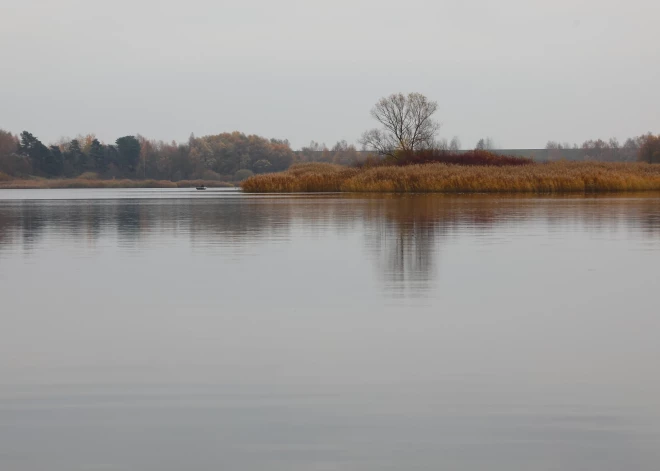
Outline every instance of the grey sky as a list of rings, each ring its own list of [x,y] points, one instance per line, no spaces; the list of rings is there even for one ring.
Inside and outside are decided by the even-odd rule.
[[[269,137],[288,138],[295,149],[314,139],[331,145],[339,138],[354,142],[364,130],[374,125],[368,111],[379,97],[395,92],[418,91],[438,101],[442,138],[458,135],[465,147],[472,147],[479,137],[491,135],[500,147],[543,147],[549,139],[574,142],[597,137],[626,137],[660,129],[660,27],[660,4],[657,0],[449,1],[336,0],[320,2],[293,0],[192,0],[184,1],[161,0],[0,0],[0,127],[15,132],[27,129],[45,141],[91,131],[107,143],[122,135],[139,133],[152,138],[185,140],[191,132],[200,135],[237,130]]]

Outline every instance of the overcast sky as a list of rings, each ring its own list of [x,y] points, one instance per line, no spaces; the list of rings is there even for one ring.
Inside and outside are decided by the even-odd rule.
[[[458,135],[464,147],[472,147],[481,136],[491,136],[499,147],[518,148],[541,147],[550,139],[577,143],[589,138],[626,137],[660,129],[660,0],[501,0],[497,1],[289,0],[0,0],[0,127],[16,133],[27,129],[46,142],[81,133],[94,133],[107,143],[122,135],[139,133],[152,138],[183,141],[188,137],[236,130],[271,137],[288,138],[295,149],[313,140],[332,144],[340,138],[354,143],[365,129],[375,126],[368,111],[381,96],[396,92],[418,91],[439,102],[442,138]]]

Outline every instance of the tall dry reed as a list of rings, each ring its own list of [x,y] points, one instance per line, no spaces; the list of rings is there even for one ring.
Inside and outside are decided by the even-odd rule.
[[[325,163],[302,163],[293,165],[286,171],[278,173],[264,174],[251,177],[239,184],[246,192],[263,192],[278,193],[301,192],[333,192],[342,191],[342,185],[349,179],[359,174],[360,169]]]
[[[253,176],[241,184],[244,190],[250,192],[307,192],[330,191],[355,192],[428,192],[459,193],[489,193],[512,192],[541,193],[633,191],[660,190],[660,166],[641,163],[558,162],[554,163],[503,167],[483,166],[463,166],[438,163],[400,167],[390,166],[357,169],[328,164],[304,164],[293,166],[290,170],[280,173]]]

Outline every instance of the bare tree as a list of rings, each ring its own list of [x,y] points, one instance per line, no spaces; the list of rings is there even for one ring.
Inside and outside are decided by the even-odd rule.
[[[642,145],[639,148],[638,160],[645,162],[652,163],[660,163],[660,135],[656,136],[650,133],[643,137]]]
[[[446,138],[443,138],[439,140],[435,140],[432,146],[434,150],[435,149],[443,151],[448,151],[449,149],[449,143]]]
[[[324,154],[328,153],[328,149],[325,143],[319,143],[313,140],[312,139],[309,146],[302,146],[300,153],[306,161],[319,161],[323,160]]]
[[[492,138],[490,137],[486,137],[485,139],[481,138],[477,143],[475,147],[476,150],[491,150],[495,148],[495,144]]]
[[[437,102],[428,100],[425,96],[419,93],[411,93],[406,96],[400,93],[381,98],[371,110],[372,115],[383,127],[379,129],[373,129],[365,132],[359,142],[365,148],[375,151],[382,155],[394,156],[397,151],[411,151],[433,147],[435,137],[441,125],[431,118],[438,106]]]
[[[452,151],[456,151],[460,150],[461,144],[460,139],[457,137],[459,136],[454,136],[451,140],[449,145],[449,149]]]

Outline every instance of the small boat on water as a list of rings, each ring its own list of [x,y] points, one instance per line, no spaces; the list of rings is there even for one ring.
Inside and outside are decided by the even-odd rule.
[[[199,190],[205,190],[207,189],[206,186],[202,185],[201,186],[197,186],[196,189]]]

